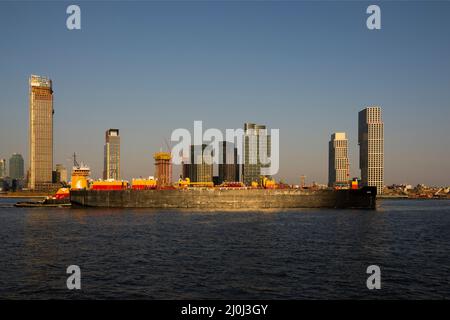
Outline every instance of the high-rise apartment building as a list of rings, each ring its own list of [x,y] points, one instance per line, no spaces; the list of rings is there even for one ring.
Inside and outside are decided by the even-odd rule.
[[[348,186],[349,182],[349,170],[348,147],[348,141],[344,132],[338,132],[331,135],[331,139],[329,142],[329,178],[328,183],[329,187],[341,187]]]
[[[24,160],[21,154],[14,153],[9,160],[9,175],[11,179],[20,180],[24,178]]]
[[[213,182],[213,173],[212,154],[208,154],[205,152],[206,144],[200,145],[191,145],[190,164],[187,165],[183,171],[192,182]]]
[[[54,112],[53,105],[53,98],[52,81],[47,78],[34,75],[31,75],[29,82],[29,189],[47,189],[52,184],[53,154],[53,116]]]
[[[218,171],[219,175],[218,177],[219,183],[228,182],[239,182],[239,169],[237,149],[232,142],[223,141],[220,145],[220,155],[219,153],[220,161],[218,167]]]
[[[359,112],[358,140],[360,151],[361,182],[363,186],[376,186],[378,195],[383,193],[384,177],[384,124],[382,120],[381,107],[373,107],[368,107]]]
[[[103,179],[109,179],[120,180],[120,142],[119,129],[108,129],[105,135],[104,158],[104,164]]]
[[[244,145],[243,149],[244,155],[243,154],[242,179],[245,185],[250,185],[254,182],[260,182],[261,174],[261,168],[265,167],[269,167],[270,164],[264,163],[260,160],[270,157],[271,151],[271,137],[269,136],[265,125],[259,125],[251,123],[244,123],[244,132],[243,141]]]
[[[64,183],[68,181],[68,177],[67,170],[62,164],[56,164],[56,175],[57,177],[56,182]]]
[[[3,178],[7,176],[7,170],[6,163],[6,159],[0,159],[0,178]]]
[[[181,178],[185,179],[188,178],[190,179],[191,169],[191,165],[190,163],[186,163],[186,160],[183,160],[182,163],[182,169]]]

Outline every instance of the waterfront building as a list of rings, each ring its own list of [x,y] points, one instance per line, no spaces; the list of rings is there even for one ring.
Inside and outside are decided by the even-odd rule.
[[[181,178],[184,179],[189,178],[190,180],[190,168],[191,164],[186,162],[184,159],[182,162],[182,171]]]
[[[208,154],[204,152],[207,145],[203,144],[201,145],[191,145],[191,151],[189,169],[189,177],[192,182],[213,182],[213,173],[212,154]]]
[[[53,105],[53,98],[52,81],[48,78],[32,75],[29,79],[29,182],[29,189],[43,190],[51,187],[52,180],[53,160],[53,116],[54,112]]]
[[[105,134],[104,157],[104,164],[103,179],[108,180],[106,179],[120,180],[120,142],[119,129],[108,129]]]
[[[157,181],[157,186],[162,187],[171,185],[172,181],[172,172],[171,153],[167,152],[158,152],[154,154],[155,166],[155,173]]]
[[[359,112],[358,139],[360,155],[361,184],[364,186],[376,186],[378,195],[383,193],[384,177],[384,124],[382,120],[381,108],[374,106],[372,107],[368,107]]]
[[[24,160],[21,154],[15,153],[10,157],[9,162],[9,175],[11,179],[16,180],[20,180],[24,179]]]
[[[0,159],[0,178],[3,178],[7,176],[7,170],[6,163],[6,159]]]
[[[239,182],[239,169],[237,149],[232,142],[223,141],[220,146],[220,162],[218,166],[218,184],[225,182]]]
[[[348,141],[346,137],[346,133],[342,132],[332,133],[329,143],[329,174],[328,187],[344,187],[349,185],[349,170],[348,147]]]
[[[254,182],[260,183],[261,177],[261,168],[270,166],[267,164],[261,164],[261,158],[265,156],[269,158],[271,151],[271,137],[267,133],[266,125],[259,125],[251,123],[245,123],[244,128],[243,145],[244,143],[243,152],[244,152],[243,159],[242,174],[243,178],[242,179],[245,185],[250,185]]]
[[[65,183],[68,181],[68,177],[67,170],[62,164],[56,164],[56,171],[55,169],[56,175],[56,180],[55,182],[61,183]]]

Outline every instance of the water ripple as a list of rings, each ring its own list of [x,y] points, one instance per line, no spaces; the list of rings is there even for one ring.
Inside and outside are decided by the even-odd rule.
[[[348,299],[450,298],[450,278],[448,270],[450,263],[450,201],[432,201],[384,200],[377,211],[303,209],[274,212],[233,212],[224,213],[178,212],[137,209],[116,210],[92,209],[30,209],[8,207],[12,203],[0,201],[0,298],[17,299],[81,298],[87,299]],[[382,290],[375,292],[366,289],[366,267],[372,264],[378,264],[382,270]],[[72,264],[80,265],[82,272],[82,291],[70,291],[66,289],[66,267]]]

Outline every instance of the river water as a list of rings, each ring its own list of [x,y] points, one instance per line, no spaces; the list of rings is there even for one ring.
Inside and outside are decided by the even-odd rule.
[[[450,200],[383,200],[376,211],[354,210],[308,209],[255,212],[182,212],[139,209],[14,208],[9,206],[17,200],[0,198],[0,298],[25,299],[236,299],[435,299],[450,298]],[[366,269],[369,265],[378,265],[381,270],[381,290],[368,290]],[[81,270],[81,290],[68,290],[66,268],[70,265],[78,265]]]

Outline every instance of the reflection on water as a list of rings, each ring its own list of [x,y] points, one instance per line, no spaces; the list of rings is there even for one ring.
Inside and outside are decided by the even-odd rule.
[[[450,201],[435,201],[383,200],[377,211],[311,209],[255,212],[216,212],[164,211],[141,209],[0,208],[0,266],[0,298],[135,298],[158,299],[216,298],[225,299],[377,298],[448,298],[450,286],[448,267],[450,263]],[[366,289],[366,267],[372,264],[380,265],[382,272],[382,291],[370,291]],[[82,274],[82,291],[70,291],[66,289],[66,267],[72,264],[80,265]]]

